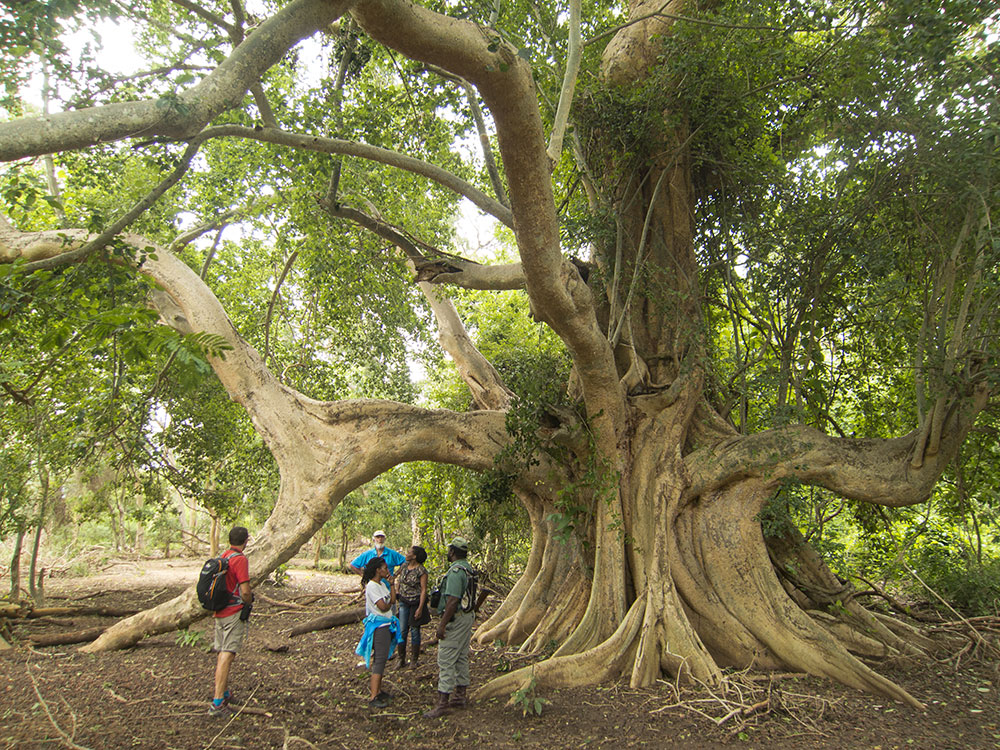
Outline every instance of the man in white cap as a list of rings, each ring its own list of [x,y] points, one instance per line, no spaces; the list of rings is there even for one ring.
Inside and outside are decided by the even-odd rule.
[[[405,557],[399,552],[385,546],[386,536],[385,530],[375,530],[372,536],[374,546],[351,561],[348,566],[349,570],[358,575],[362,575],[364,567],[372,558],[379,557],[383,558],[388,566],[391,581],[398,566],[405,563]]]

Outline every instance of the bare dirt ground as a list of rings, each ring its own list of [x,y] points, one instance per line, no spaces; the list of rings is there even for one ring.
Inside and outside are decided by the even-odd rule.
[[[431,649],[416,669],[388,670],[385,684],[395,698],[386,710],[367,709],[367,673],[353,652],[362,628],[359,623],[289,638],[286,633],[295,625],[352,604],[353,577],[293,568],[287,586],[262,586],[259,591],[282,605],[257,601],[248,642],[234,663],[231,686],[244,711],[227,720],[207,716],[215,657],[209,651],[212,623],[208,617],[192,626],[188,634],[171,633],[147,639],[131,650],[93,655],[79,653],[76,646],[28,648],[28,633],[52,633],[112,623],[111,619],[92,617],[25,621],[15,627],[18,647],[0,653],[0,747],[26,750],[57,747],[170,749],[223,748],[474,748],[753,748],[773,750],[867,748],[871,750],[1000,748],[999,665],[981,660],[923,663],[899,660],[875,668],[903,685],[928,707],[923,712],[814,678],[792,677],[745,679],[725,693],[683,687],[679,698],[668,682],[643,690],[629,689],[627,682],[546,692],[541,715],[525,715],[521,705],[507,706],[503,700],[474,701],[469,709],[433,721],[421,717],[436,697],[435,649]],[[144,608],[174,596],[196,577],[201,561],[160,561],[119,564],[96,577],[47,581],[48,602]],[[473,649],[473,689],[501,672],[527,663],[520,655],[493,646]],[[304,607],[291,605],[312,592],[329,595]],[[736,699],[753,710],[733,713]],[[285,652],[269,651],[265,645],[289,645]]]

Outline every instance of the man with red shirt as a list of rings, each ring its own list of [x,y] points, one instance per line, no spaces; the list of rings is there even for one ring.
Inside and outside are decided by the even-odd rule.
[[[252,603],[253,595],[249,582],[249,572],[248,563],[243,551],[249,539],[249,533],[246,528],[238,526],[232,528],[229,534],[230,549],[222,555],[229,563],[226,578],[226,587],[231,596],[231,604],[215,613],[214,648],[217,653],[214,696],[209,712],[213,717],[228,714],[230,694],[228,684],[230,668],[236,654],[240,649],[247,629],[248,617],[241,617],[244,606]]]

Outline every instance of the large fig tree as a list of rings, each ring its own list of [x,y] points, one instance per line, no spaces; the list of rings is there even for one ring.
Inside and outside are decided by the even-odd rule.
[[[523,575],[478,635],[539,651],[555,640],[559,649],[530,673],[540,685],[571,685],[625,676],[637,687],[667,675],[716,683],[727,666],[800,670],[918,704],[856,657],[922,651],[928,643],[905,625],[868,613],[790,524],[775,522],[771,499],[797,485],[816,486],[858,503],[898,507],[924,502],[997,391],[998,236],[990,220],[997,203],[996,14],[995,4],[952,0],[939,4],[635,0],[627,5],[424,3],[401,0],[300,0],[267,2],[162,0],[126,10],[117,3],[67,3],[78,19],[127,13],[143,44],[165,58],[151,73],[86,80],[73,108],[0,122],[0,157],[24,171],[30,159],[56,159],[74,176],[118,143],[159,151],[161,170],[145,195],[86,226],[43,226],[13,213],[0,226],[0,253],[14,285],[97,256],[132,265],[158,284],[152,299],[167,326],[212,337],[212,368],[232,398],[244,406],[280,468],[281,486],[272,514],[250,550],[251,568],[261,576],[292,556],[349,492],[402,461],[440,461],[506,477],[532,520],[532,549]],[[247,253],[301,236],[303,248],[345,254],[360,235],[410,268],[474,404],[461,414],[379,399],[322,400],[277,369],[269,335],[262,351],[240,335],[172,221],[185,210],[218,227],[226,181],[236,173],[286,181],[242,205]],[[533,317],[560,338],[573,365],[562,404],[526,410],[476,347],[447,295],[454,288],[524,291]],[[516,262],[489,264],[459,256],[440,227],[447,194],[463,197],[512,233]],[[108,629],[87,651],[114,649],[190,622],[201,614],[190,592]],[[12,38],[37,36],[48,77],[85,78],[57,44],[60,19],[28,3],[4,28]],[[493,680],[485,694],[510,692],[530,677],[521,670]],[[299,257],[297,249],[267,282],[275,297]],[[410,188],[396,200],[379,189],[402,172]],[[313,290],[344,281],[311,273]],[[282,220],[251,222],[280,204]],[[870,418],[891,401],[892,418]],[[24,67],[5,74],[12,89]]]

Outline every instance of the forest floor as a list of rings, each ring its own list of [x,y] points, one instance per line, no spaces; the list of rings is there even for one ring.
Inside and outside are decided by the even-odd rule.
[[[385,687],[395,696],[388,709],[367,709],[368,674],[353,651],[362,630],[359,623],[288,638],[289,628],[337,609],[355,605],[356,577],[292,568],[290,581],[281,588],[265,584],[258,590],[276,602],[293,602],[309,594],[329,595],[303,608],[257,600],[246,645],[234,663],[230,687],[245,710],[228,719],[207,716],[214,662],[210,618],[201,619],[185,634],[176,632],[149,638],[130,650],[92,655],[79,653],[76,646],[28,648],[28,633],[52,633],[112,623],[110,618],[27,620],[15,626],[16,648],[0,652],[0,748],[41,748],[246,749],[469,748],[710,748],[933,749],[1000,748],[1000,678],[997,663],[965,659],[959,663],[897,660],[876,665],[877,670],[898,682],[928,707],[922,711],[816,678],[789,676],[745,678],[724,692],[682,687],[679,701],[673,685],[664,682],[648,689],[629,689],[627,682],[545,692],[541,715],[525,715],[521,705],[506,706],[503,700],[474,701],[468,709],[431,721],[421,716],[436,697],[436,650],[432,647],[415,669],[387,669]],[[48,605],[79,604],[145,608],[174,596],[196,577],[201,561],[160,560],[120,564],[98,577],[47,580]],[[502,648],[474,646],[471,659],[473,688],[527,660]],[[753,712],[718,721],[736,708],[737,700]],[[285,652],[268,651],[267,645],[288,645]]]

